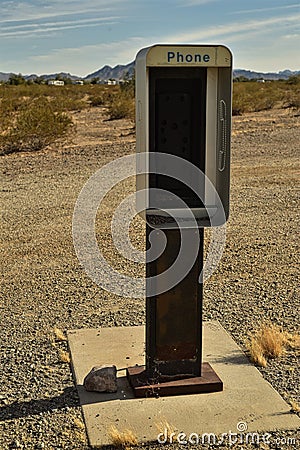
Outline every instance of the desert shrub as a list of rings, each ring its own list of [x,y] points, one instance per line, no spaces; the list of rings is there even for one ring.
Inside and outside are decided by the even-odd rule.
[[[246,111],[248,103],[247,94],[246,92],[242,90],[238,91],[234,89],[233,100],[232,109],[232,113],[234,116],[243,114]],[[235,84],[234,87],[235,88]]]
[[[27,100],[31,100],[41,98],[43,97],[52,102],[53,106],[56,110],[72,111],[81,109],[86,107],[90,104],[88,102],[89,86],[81,86],[69,85],[60,87],[44,85],[26,85],[10,86],[4,85],[0,87],[0,97],[4,100],[10,100],[15,105],[23,104]]]
[[[56,139],[65,135],[71,124],[71,119],[65,114],[69,111],[80,110],[90,105],[88,101],[90,90],[90,86],[78,86],[70,85],[62,87],[43,85],[23,85],[4,85],[0,86],[0,153],[7,153],[24,150],[38,150],[55,141]]]
[[[277,99],[273,89],[270,89],[270,85],[262,85],[261,83],[253,82],[247,83],[234,83],[233,104],[233,115],[241,114],[247,112],[252,112],[270,109],[273,107]]]
[[[15,112],[10,114],[10,122],[6,121],[1,129],[0,142],[0,149],[2,154],[10,153],[20,151],[32,151],[39,150],[52,143],[66,134],[72,122],[70,118],[65,113],[60,111],[56,111],[50,101],[43,97],[24,101],[21,107]]]
[[[106,99],[105,101],[104,95],[99,94],[101,95],[96,95],[90,96],[90,102],[91,106],[95,107],[98,106],[102,106],[106,104]]]
[[[108,109],[109,118],[112,120],[120,119],[125,118],[133,119],[134,115],[134,107],[132,99],[125,98],[122,96],[120,96],[115,99],[109,104]]]
[[[55,110],[59,110],[67,112],[68,111],[79,111],[87,107],[88,105],[85,99],[81,98],[75,98],[71,96],[60,96],[52,98],[53,107]]]
[[[275,107],[291,107],[300,108],[300,92],[299,83],[293,79],[292,82],[288,81],[275,81],[263,83],[257,83],[256,81],[246,82],[248,83],[235,82],[233,86],[233,115],[239,115],[248,112],[254,112],[271,109]]]
[[[113,87],[109,87],[99,86],[98,84],[97,89],[95,86],[93,90],[93,91],[89,96],[89,101],[92,107],[93,106],[107,106],[113,101],[114,97],[118,94],[118,90],[117,90]]]
[[[23,102],[19,102],[19,104],[17,104],[10,99],[9,98],[5,98],[1,100],[0,105],[0,131],[5,130],[9,125],[11,121],[13,116],[20,107],[22,103]]]
[[[124,92],[129,93],[127,94],[133,98],[135,97],[135,77],[131,77],[133,78],[127,79],[120,85],[120,88],[123,93]]]
[[[298,86],[298,89],[290,90],[288,91],[284,97],[283,102],[283,107],[286,108],[291,108],[300,109],[300,89]]]
[[[294,85],[300,85],[300,75],[294,75],[288,78],[290,79],[287,80],[287,84]]]
[[[53,86],[44,86],[46,96],[53,104],[54,109],[62,111],[69,111],[82,110],[88,106],[87,97],[86,93],[83,86],[68,85],[63,87]]]
[[[123,88],[118,87],[118,90],[114,94],[110,100],[109,98],[108,107],[108,113],[111,120],[126,118],[130,119],[134,122],[135,114],[135,101],[133,93],[131,90],[121,89]]]

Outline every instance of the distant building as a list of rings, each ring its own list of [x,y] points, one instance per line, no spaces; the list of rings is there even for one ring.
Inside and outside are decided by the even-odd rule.
[[[76,80],[75,83],[77,85],[84,85],[84,84],[83,80]]]
[[[49,80],[48,83],[48,85],[60,86],[64,86],[65,82],[64,84],[64,81],[60,80]]]
[[[263,79],[258,79],[257,82],[261,83],[265,83],[265,80]]]

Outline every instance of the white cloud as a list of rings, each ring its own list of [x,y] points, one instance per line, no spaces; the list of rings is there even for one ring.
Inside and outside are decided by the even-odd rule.
[[[215,2],[221,0],[181,0],[179,4],[179,6],[184,7],[190,7],[202,5]]]
[[[116,16],[102,18],[98,18],[70,20],[69,21],[51,22],[32,24],[12,25],[10,26],[2,27],[0,33],[0,37],[12,37],[16,38],[21,37],[27,37],[29,38],[41,34],[57,31],[63,31],[69,29],[87,28],[88,27],[103,25],[108,25],[117,24],[120,17]]]
[[[242,36],[247,31],[251,31],[263,33],[275,27],[277,28],[281,25],[285,27],[295,23],[297,24],[300,19],[300,13],[299,15],[276,17],[263,20],[254,20],[243,22],[232,23],[227,25],[223,25],[215,26],[204,29],[198,29],[191,31],[176,34],[168,37],[168,41],[171,43],[176,42],[189,43],[204,40],[225,38],[228,40],[239,34]]]
[[[85,0],[84,2],[79,0],[57,0],[42,2],[24,1],[22,2],[14,1],[3,2],[1,6],[1,16],[0,23],[11,22],[35,21],[56,17],[57,18],[72,15],[78,15],[92,13],[110,13],[115,10],[117,5],[122,3],[121,0]]]
[[[297,4],[286,5],[280,6],[264,8],[261,8],[245,10],[240,10],[231,12],[230,14],[251,14],[257,12],[261,13],[262,12],[267,12],[279,10],[285,10],[293,8],[299,8],[299,3]]]
[[[298,33],[292,33],[294,34],[289,34],[282,36],[286,39],[290,39],[288,40],[294,39],[298,39],[300,38],[300,34]]]

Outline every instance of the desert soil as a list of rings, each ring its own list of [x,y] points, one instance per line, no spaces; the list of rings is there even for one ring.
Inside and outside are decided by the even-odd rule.
[[[129,120],[107,121],[104,108],[92,108],[74,114],[76,129],[67,144],[52,147],[40,152],[6,155],[1,158],[2,175],[2,298],[0,306],[1,334],[0,449],[88,449],[82,417],[68,359],[67,341],[54,328],[64,331],[85,327],[105,327],[142,325],[145,321],[144,299],[122,298],[101,289],[86,275],[75,254],[72,239],[72,216],[76,200],[84,184],[95,171],[113,159],[135,152],[133,128]],[[227,228],[226,248],[218,269],[204,286],[204,319],[217,319],[245,351],[249,334],[267,320],[292,333],[299,331],[299,281],[297,275],[299,264],[299,145],[300,140],[299,115],[295,110],[274,110],[237,117],[233,119],[232,150],[231,213]],[[97,217],[97,238],[107,260],[118,269],[134,276],[144,275],[144,267],[124,260],[115,250],[110,234],[110,217],[122,198],[136,189],[133,177],[115,188],[105,200]],[[261,372],[287,402],[300,402],[299,381],[299,350],[288,350],[282,357],[270,361]],[[141,219],[135,219],[130,233],[133,244],[143,249],[145,229]],[[300,448],[300,431],[279,432],[273,438],[295,437],[297,443],[291,446],[273,444],[270,448]]]

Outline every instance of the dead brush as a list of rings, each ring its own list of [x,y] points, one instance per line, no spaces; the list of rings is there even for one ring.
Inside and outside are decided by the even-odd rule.
[[[300,413],[300,406],[294,399],[290,399],[289,404],[290,402],[291,407],[291,411],[294,413]]]
[[[73,419],[74,424],[78,429],[83,430],[85,429],[85,426],[82,420],[76,417],[76,418]]]
[[[59,353],[59,357],[60,361],[64,363],[68,363],[68,365],[71,361],[70,355],[69,352],[64,351],[60,351]]]
[[[136,436],[132,430],[128,429],[124,429],[123,431],[119,431],[115,426],[112,426],[109,431],[109,435],[112,441],[112,445],[118,448],[129,450],[132,447],[137,446],[138,442],[138,440]]]
[[[285,345],[289,348],[296,350],[299,350],[300,348],[300,335],[298,334],[285,333]]]
[[[163,419],[155,424],[157,429],[159,433],[164,434],[165,439],[166,437],[167,442],[172,442],[177,436],[176,428],[165,419]]]
[[[300,336],[291,334],[283,331],[279,326],[268,323],[262,325],[261,328],[254,333],[247,344],[247,348],[250,352],[251,360],[256,364],[262,367],[266,367],[268,358],[276,358],[280,356],[289,348],[295,349],[300,347]]]
[[[261,343],[257,340],[256,336],[251,336],[250,340],[247,344],[247,349],[248,349],[250,353],[251,359],[254,363],[261,367],[266,367],[267,365],[267,361],[264,355],[263,349]]]
[[[66,341],[67,339],[65,335],[62,330],[56,327],[55,326],[53,330],[55,337],[58,339],[56,340],[62,341]]]

